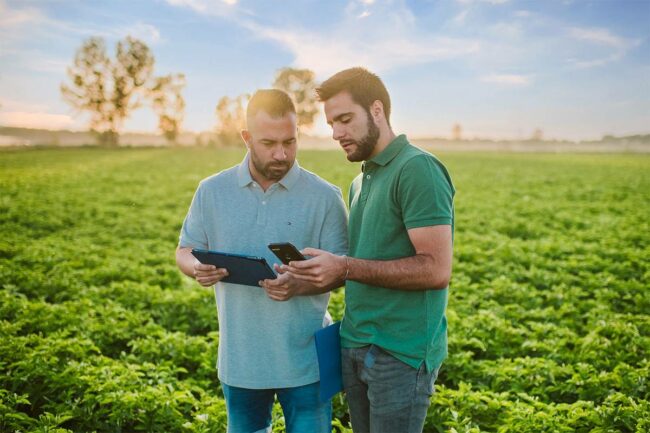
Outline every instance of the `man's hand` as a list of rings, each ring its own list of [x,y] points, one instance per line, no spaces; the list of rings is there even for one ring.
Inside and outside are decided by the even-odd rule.
[[[176,261],[179,268],[184,274],[195,279],[200,284],[205,287],[208,287],[214,285],[222,279],[229,275],[227,270],[224,268],[217,268],[213,265],[209,265],[201,264],[191,253],[192,247],[179,247],[176,251]]]
[[[345,256],[340,256],[321,250],[313,248],[306,248],[300,251],[303,255],[312,256],[312,258],[304,261],[291,261],[288,266],[284,264],[281,268],[283,272],[287,272],[297,279],[307,282],[319,288],[336,287],[344,282],[347,268],[347,262]]]
[[[213,265],[202,264],[197,260],[194,264],[193,268],[194,270],[194,277],[197,282],[204,287],[208,287],[214,285],[222,279],[229,275],[227,270],[224,268],[218,268]]]
[[[266,279],[260,282],[260,284],[264,289],[269,297],[270,298],[277,301],[286,301],[295,296],[300,294],[301,282],[288,273],[283,271],[276,263],[273,268],[279,273],[277,279]]]

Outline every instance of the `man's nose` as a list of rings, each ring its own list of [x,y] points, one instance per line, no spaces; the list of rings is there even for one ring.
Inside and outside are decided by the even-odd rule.
[[[282,145],[280,145],[275,147],[272,155],[275,160],[285,160],[287,155],[286,156],[286,151]]]
[[[332,128],[332,138],[337,141],[341,140],[345,135],[345,132],[343,127],[339,125],[333,125]]]

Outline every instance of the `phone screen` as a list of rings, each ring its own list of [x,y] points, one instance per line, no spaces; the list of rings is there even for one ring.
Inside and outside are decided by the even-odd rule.
[[[287,264],[292,261],[297,261],[306,259],[298,250],[293,244],[289,243],[273,243],[268,245],[269,249],[279,258],[282,263]]]

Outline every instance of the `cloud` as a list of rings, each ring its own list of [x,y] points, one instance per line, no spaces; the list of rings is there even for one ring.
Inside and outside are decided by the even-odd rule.
[[[627,48],[630,45],[631,41],[619,36],[612,34],[608,29],[598,28],[582,28],[574,27],[569,29],[569,35],[573,38],[590,42],[600,45],[621,49]]]
[[[413,36],[396,32],[384,32],[373,37],[355,37],[351,28],[339,29],[327,34],[319,34],[314,32],[276,29],[250,23],[246,25],[260,37],[277,42],[294,55],[294,66],[313,69],[320,77],[329,75],[339,70],[357,65],[362,65],[374,71],[379,72],[410,65],[425,63],[469,55],[479,50],[479,45],[477,41],[441,37]]]
[[[569,63],[577,68],[589,68],[596,67],[620,60],[626,55],[628,51],[640,44],[640,40],[625,38],[614,34],[606,28],[590,28],[570,27],[568,31],[569,36],[574,39],[585,42],[593,46],[609,50],[610,52],[595,58],[587,60],[583,59],[568,59]]]
[[[456,0],[456,2],[464,5],[468,5],[478,3],[485,3],[493,5],[501,5],[509,2],[511,0]]]
[[[47,112],[31,112],[13,111],[11,112],[0,112],[0,124],[5,126],[22,127],[34,128],[55,129],[61,129],[73,126],[74,120],[68,115],[45,113]]]
[[[130,35],[144,41],[150,45],[154,45],[161,40],[161,33],[156,26],[139,21],[134,24],[116,27],[109,24],[95,25],[81,25],[77,22],[70,22],[49,17],[40,10],[33,7],[28,7],[20,9],[14,8],[9,8],[4,0],[0,0],[0,38],[5,44],[2,52],[13,51],[12,45],[19,44],[22,40],[38,38],[49,38],[72,37],[76,39],[80,36],[85,37],[98,36],[110,39],[120,39]]]
[[[459,13],[451,19],[451,22],[457,25],[461,25],[464,24],[466,18],[469,12],[469,9],[465,9]]]
[[[138,22],[131,26],[123,27],[111,32],[112,36],[123,38],[127,36],[131,36],[140,40],[141,40],[150,45],[155,45],[161,40],[161,34],[157,27],[152,25],[140,22]]]
[[[260,20],[245,11],[230,8],[227,18],[244,28],[248,29],[257,38],[274,42],[293,54],[294,58],[293,66],[312,69],[318,76],[323,78],[339,70],[357,65],[361,65],[378,72],[411,65],[420,64],[471,55],[480,49],[479,43],[473,39],[434,36],[426,32],[418,30],[416,17],[406,6],[394,3],[378,4],[373,1],[354,2],[348,4],[343,11],[343,16],[332,29],[318,31],[301,28],[296,25],[288,25],[280,27],[263,24]],[[213,10],[208,6],[215,5],[215,1],[203,0],[167,0],[169,4],[188,7],[201,14],[224,16],[223,9],[219,4]]]
[[[10,9],[4,0],[0,0],[0,29],[17,28],[30,24],[34,24],[43,21],[45,18],[41,11],[32,7],[20,9]]]
[[[479,79],[483,82],[503,85],[522,86],[526,86],[530,84],[532,77],[528,75],[508,74],[493,74],[489,75],[483,76]]]
[[[243,9],[238,4],[238,0],[166,0],[169,5],[188,8],[203,15],[227,17],[240,13],[251,14],[251,12]]]

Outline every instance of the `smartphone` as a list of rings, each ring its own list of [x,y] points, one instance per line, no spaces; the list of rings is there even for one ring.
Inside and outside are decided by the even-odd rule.
[[[290,261],[306,260],[305,256],[301,254],[298,250],[293,244],[287,242],[285,243],[272,243],[268,245],[268,248],[279,258],[281,262],[288,265]]]

